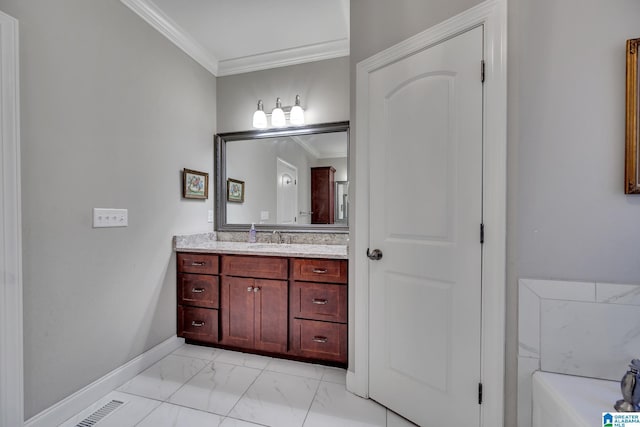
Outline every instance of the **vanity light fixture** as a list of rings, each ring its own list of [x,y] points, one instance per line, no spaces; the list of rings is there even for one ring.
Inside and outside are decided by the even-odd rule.
[[[262,100],[258,101],[257,109],[253,116],[253,128],[263,129],[267,128],[268,124],[267,123],[267,118],[265,113],[263,109],[263,104]]]
[[[295,126],[304,125],[305,122],[304,117],[304,111],[300,105],[300,96],[296,95],[295,101],[295,105],[291,108],[290,115],[290,123]]]
[[[273,127],[286,127],[286,121],[284,111],[282,110],[281,99],[278,97],[276,100],[276,107],[272,110],[271,123]]]
[[[295,105],[291,107],[287,106],[282,108],[282,103],[279,97],[276,100],[276,106],[269,115],[264,112],[264,106],[262,100],[259,100],[257,109],[254,113],[253,118],[253,127],[259,129],[265,129],[268,127],[267,116],[271,116],[271,126],[277,128],[287,127],[287,117],[291,126],[301,126],[305,124],[304,110],[300,104],[300,96],[296,94]]]

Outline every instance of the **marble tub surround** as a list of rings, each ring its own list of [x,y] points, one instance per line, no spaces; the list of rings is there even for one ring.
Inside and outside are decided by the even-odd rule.
[[[284,244],[270,243],[269,241],[252,243],[248,243],[244,241],[221,241],[209,238],[211,233],[188,236],[175,236],[174,241],[174,250],[181,252],[191,252],[270,256],[280,256],[306,258],[347,259],[347,245],[311,244],[302,244],[298,243]]]
[[[531,427],[532,373],[537,370],[549,372],[618,381],[626,371],[629,362],[640,355],[640,285],[519,279],[519,314],[518,415],[520,427]]]

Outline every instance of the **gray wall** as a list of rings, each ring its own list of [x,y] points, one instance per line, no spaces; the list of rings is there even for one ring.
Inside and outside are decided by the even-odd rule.
[[[640,1],[624,0],[614,2],[567,0],[509,0],[509,141],[507,339],[507,425],[515,425],[515,402],[517,342],[517,277],[640,284],[640,256],[638,251],[640,239],[640,196],[624,196],[625,58],[625,39],[640,37]]]
[[[0,9],[20,20],[22,155],[25,416],[29,418],[175,334],[175,263],[171,248],[172,234],[208,231],[207,210],[212,208],[212,198],[205,202],[181,200],[181,169],[187,167],[212,173],[212,139],[216,123],[216,79],[117,1],[60,0],[55,2],[45,1],[0,0]],[[93,207],[129,208],[129,228],[91,229]]]
[[[297,93],[301,96],[301,104],[305,110],[305,120],[307,124],[313,124],[349,120],[349,57],[343,57],[334,59],[222,77],[218,78],[218,132],[252,130],[252,119],[259,99],[263,99],[265,112],[270,112],[275,106],[276,97],[280,97],[284,106],[293,105]]]

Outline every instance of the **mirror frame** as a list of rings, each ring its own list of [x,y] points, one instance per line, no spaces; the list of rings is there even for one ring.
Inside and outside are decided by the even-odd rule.
[[[638,106],[640,99],[640,86],[638,82],[640,63],[640,38],[627,40],[626,49],[626,143],[625,166],[625,194],[640,194],[640,109]]]
[[[347,138],[347,151],[350,155],[349,134],[349,121],[336,122],[284,128],[260,130],[220,133],[215,135],[214,173],[215,177],[215,225],[216,231],[248,231],[251,224],[227,224],[226,195],[226,143],[231,141],[264,139],[273,137],[342,132],[346,132]],[[294,226],[275,224],[255,224],[257,231],[270,231],[274,230],[290,232],[342,233],[349,233],[349,224],[347,219],[347,224],[303,224]],[[350,178],[350,173],[347,165],[347,177]]]

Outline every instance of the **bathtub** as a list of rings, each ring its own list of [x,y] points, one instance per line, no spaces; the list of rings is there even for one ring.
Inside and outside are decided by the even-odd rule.
[[[533,398],[533,427],[602,427],[602,412],[615,412],[613,406],[617,400],[621,398],[620,382],[616,381],[603,380],[537,371],[533,375]]]

